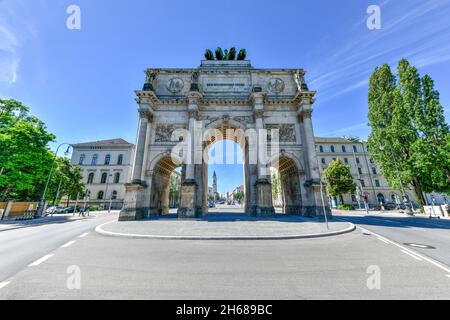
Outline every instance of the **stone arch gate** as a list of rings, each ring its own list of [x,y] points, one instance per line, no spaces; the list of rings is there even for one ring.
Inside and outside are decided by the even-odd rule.
[[[171,173],[178,167],[182,168],[181,178],[182,184],[180,207],[177,214],[181,218],[195,218],[207,214],[208,168],[207,149],[217,140],[230,139],[241,145],[244,155],[246,213],[253,216],[270,216],[275,213],[272,201],[272,187],[269,167],[278,167],[281,177],[285,213],[314,217],[323,214],[320,178],[315,147],[312,120],[312,108],[315,92],[309,90],[304,80],[304,69],[257,69],[252,67],[250,61],[202,61],[200,67],[193,69],[146,69],[146,79],[143,89],[136,92],[140,116],[132,179],[126,186],[125,206],[120,215],[120,221],[136,220],[168,213],[168,181]],[[261,157],[258,152],[263,144],[268,144],[268,151]]]

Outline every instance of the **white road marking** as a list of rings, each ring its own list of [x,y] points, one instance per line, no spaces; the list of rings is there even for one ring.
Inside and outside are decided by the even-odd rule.
[[[79,236],[79,238],[83,238],[87,236],[89,233],[88,231],[87,233],[85,233]]]
[[[383,239],[378,237],[377,239],[385,243],[385,244],[389,244],[389,242]]]
[[[62,248],[66,248],[74,244],[75,242],[76,241],[71,241],[67,243],[60,247]]]
[[[380,235],[374,232],[368,230],[360,226],[356,226],[358,228],[364,232],[369,232],[376,236],[380,239],[382,239],[389,243],[394,245],[403,250],[415,256],[432,264],[449,274],[450,274],[450,268],[430,258],[426,257],[407,248],[399,244]],[[343,218],[339,218],[343,221],[350,222]]]
[[[419,261],[422,261],[422,259],[421,259],[415,255],[412,254],[404,250],[401,250],[402,252],[406,254]]]
[[[1,282],[0,285],[0,289],[4,288],[11,282]]]
[[[37,260],[28,266],[29,267],[33,267],[37,266],[41,264],[53,256],[55,254],[49,254]]]

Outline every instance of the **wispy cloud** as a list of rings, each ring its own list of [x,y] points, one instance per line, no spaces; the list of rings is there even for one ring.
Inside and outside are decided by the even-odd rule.
[[[327,101],[336,97],[358,89],[366,85],[371,73],[375,67],[384,63],[394,64],[403,57],[410,59],[412,63],[419,67],[424,67],[450,61],[450,5],[450,1],[434,0],[423,1],[419,0],[403,1],[387,1],[382,2],[382,30],[371,31],[366,28],[364,19],[359,21],[351,27],[333,31],[336,38],[348,39],[338,49],[334,47],[329,56],[311,69],[310,79],[311,87],[318,90],[320,97],[319,101]],[[327,49],[321,48],[322,52]]]
[[[339,129],[327,132],[320,132],[319,131],[318,136],[332,136],[336,137],[340,136],[347,135],[357,136],[364,132],[364,135],[369,128],[367,122],[366,122],[358,124],[354,125],[340,128]]]
[[[28,36],[35,36],[35,31],[27,18],[24,17],[20,14],[30,5],[21,0],[17,0],[13,1],[0,1],[0,84],[5,85],[10,85],[15,84],[18,80],[18,74],[21,63],[21,48]]]

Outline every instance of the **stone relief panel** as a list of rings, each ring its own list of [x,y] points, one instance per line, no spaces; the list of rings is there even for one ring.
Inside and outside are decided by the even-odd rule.
[[[279,135],[280,143],[296,143],[296,136],[295,125],[293,124],[267,124],[265,127],[268,132],[268,140],[270,143],[271,139],[271,130],[274,129],[278,129],[279,131]]]
[[[278,94],[283,92],[285,89],[285,85],[284,81],[278,78],[274,78],[270,80],[269,81],[267,86],[269,91],[272,93]]]
[[[177,142],[177,140],[173,141],[172,139],[172,135],[175,130],[180,129],[186,129],[187,127],[186,125],[180,124],[158,124],[156,128],[155,142],[157,143],[176,142]]]
[[[172,93],[178,93],[182,91],[184,87],[184,82],[182,79],[178,78],[171,78],[167,83],[167,90]]]

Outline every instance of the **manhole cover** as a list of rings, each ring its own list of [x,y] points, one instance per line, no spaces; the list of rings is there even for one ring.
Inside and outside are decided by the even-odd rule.
[[[427,245],[422,244],[410,243],[404,243],[404,245],[406,245],[410,247],[418,248],[423,249],[436,249],[435,247]]]

